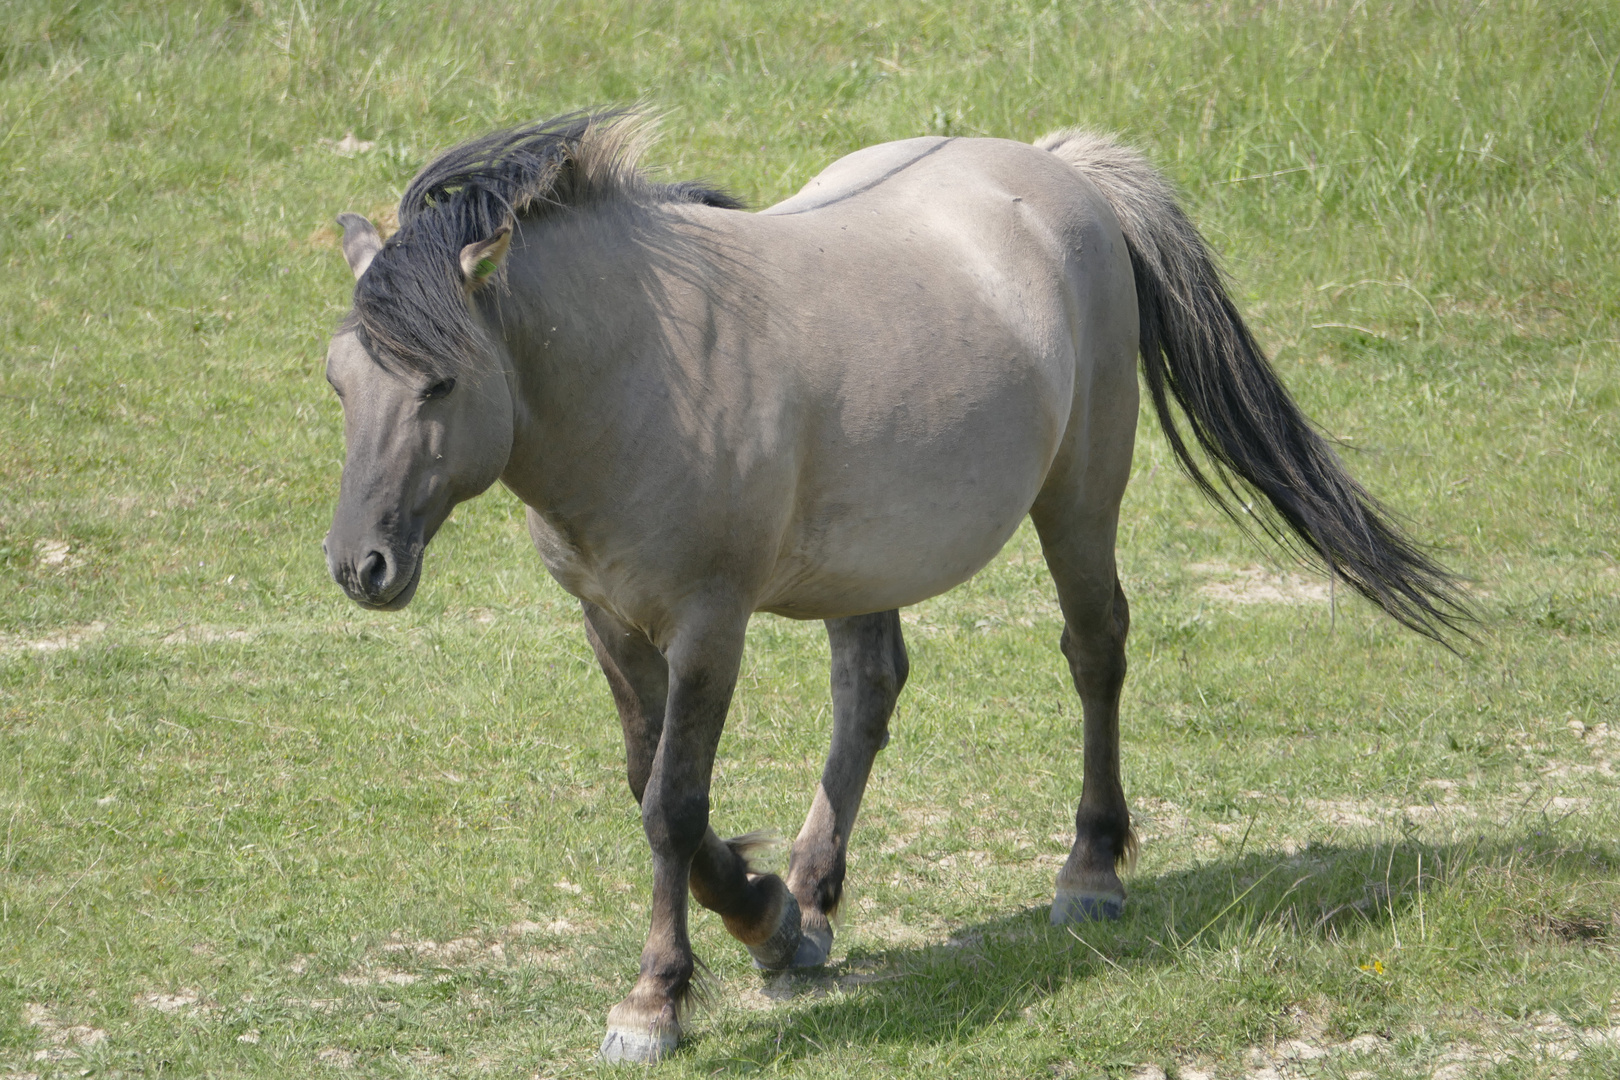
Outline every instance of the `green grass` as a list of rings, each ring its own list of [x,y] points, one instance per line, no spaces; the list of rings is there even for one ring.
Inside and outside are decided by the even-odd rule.
[[[828,973],[764,981],[706,913],[693,926],[716,988],[664,1075],[1099,1076],[1153,1062],[1181,1075],[1594,1077],[1620,1072],[1620,680],[1620,364],[1620,89],[1605,94],[1620,47],[1614,3],[851,3],[110,3],[10,0],[0,18],[0,710],[0,1075],[562,1075],[589,1071],[606,1009],[629,988],[647,917],[648,868],[609,699],[567,597],[545,576],[504,491],[462,507],[435,543],[413,608],[395,617],[361,613],[327,579],[319,551],[341,461],[340,409],[319,376],[325,342],[349,297],[332,216],[387,206],[432,151],[497,125],[588,105],[641,99],[667,111],[659,166],[724,183],[759,206],[786,195],[834,157],[870,142],[936,131],[1030,138],[1072,122],[1121,132],[1179,182],[1285,379],[1366,481],[1470,580],[1485,620],[1478,643],[1452,657],[1351,602],[1232,603],[1279,569],[1197,497],[1145,420],[1120,545],[1134,621],[1125,708],[1125,779],[1145,841],[1121,923],[1053,932],[1043,914],[1078,794],[1078,704],[1062,670],[1052,592],[1027,529],[975,582],[907,613],[913,673],[855,835],[848,914]],[[722,751],[714,816],[721,831],[798,828],[827,742],[826,648],[818,626],[759,618]],[[332,148],[349,131],[374,147],[346,158]]]

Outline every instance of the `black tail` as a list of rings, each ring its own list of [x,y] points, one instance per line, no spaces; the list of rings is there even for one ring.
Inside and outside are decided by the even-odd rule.
[[[1238,482],[1265,497],[1252,516],[1265,532],[1308,559],[1314,554],[1325,567],[1407,627],[1439,641],[1473,617],[1452,576],[1398,529],[1292,401],[1227,294],[1209,250],[1176,201],[1168,182],[1137,153],[1089,132],[1065,130],[1037,142],[1081,172],[1100,190],[1116,214],[1129,249],[1139,301],[1142,365],[1154,408],[1180,464],[1207,496],[1247,529],[1232,500],[1247,508]],[[1202,471],[1181,434],[1168,402],[1175,398],[1197,442],[1214,464],[1219,486]]]

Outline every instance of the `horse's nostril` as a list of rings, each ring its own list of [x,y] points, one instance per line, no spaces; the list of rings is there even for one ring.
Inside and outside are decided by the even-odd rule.
[[[374,551],[369,552],[359,568],[359,578],[363,588],[369,594],[374,595],[381,592],[388,577],[388,560],[382,552]]]

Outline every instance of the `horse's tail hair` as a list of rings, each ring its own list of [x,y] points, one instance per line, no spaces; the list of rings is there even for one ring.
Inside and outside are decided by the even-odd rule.
[[[1079,130],[1052,133],[1036,143],[1072,166],[1098,188],[1117,218],[1129,251],[1138,297],[1142,366],[1154,410],[1180,464],[1203,493],[1248,531],[1250,520],[1305,561],[1319,563],[1407,627],[1439,641],[1473,617],[1452,575],[1401,531],[1387,513],[1347,471],[1339,457],[1292,400],[1229,297],[1211,251],[1178,204],[1171,186],[1140,154],[1105,137]],[[1173,397],[1213,468],[1214,481],[1201,469],[1177,425],[1168,401]],[[1244,487],[1261,495],[1264,502],[1244,498]]]
[[[768,872],[756,863],[756,857],[766,855],[781,847],[785,841],[775,830],[758,830],[727,839],[723,842],[743,861],[747,874],[760,874]]]

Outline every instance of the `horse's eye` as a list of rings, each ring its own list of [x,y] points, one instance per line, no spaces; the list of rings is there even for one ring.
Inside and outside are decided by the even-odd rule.
[[[456,381],[453,377],[436,382],[426,389],[423,395],[424,399],[436,399],[445,397],[453,390]]]

